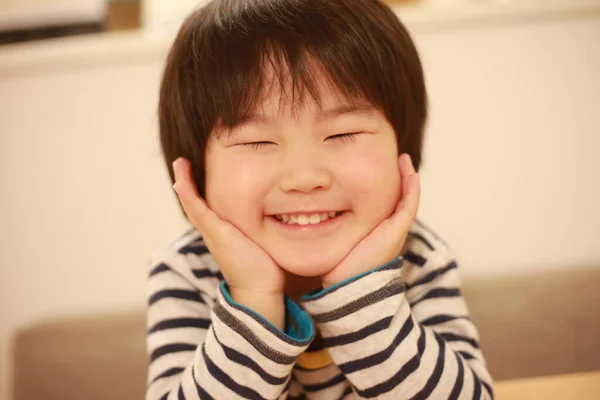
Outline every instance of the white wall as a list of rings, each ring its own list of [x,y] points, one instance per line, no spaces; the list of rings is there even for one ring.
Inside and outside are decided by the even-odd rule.
[[[524,269],[561,268],[584,264],[600,264],[600,113],[600,18],[597,14],[595,19],[550,22],[419,35],[417,40],[425,62],[431,98],[431,121],[425,155],[423,213],[450,241],[463,261],[465,273],[482,274],[519,272]]]
[[[192,11],[202,6],[203,4],[208,2],[208,0],[181,0],[175,1],[153,0],[142,0],[142,18],[143,26],[150,29],[172,30],[176,29],[182,19]]]
[[[155,247],[177,234],[184,224],[176,209],[159,152],[155,115],[158,85],[162,58],[159,52],[155,57],[104,59],[96,68],[84,60],[82,68],[75,63],[51,65],[46,72],[43,65],[34,64],[26,73],[19,69],[0,69],[0,253],[0,387],[0,399],[6,399],[9,349],[9,342],[17,327],[40,320],[68,314],[80,314],[144,308],[146,280],[149,255]]]
[[[170,188],[159,151],[155,118],[158,83],[165,46],[142,38],[124,35],[98,42],[92,50],[89,39],[69,40],[63,50],[50,44],[0,49],[0,389],[0,399],[8,398],[9,342],[17,327],[58,316],[144,308],[148,256],[152,250],[181,231],[185,226]],[[464,275],[516,273],[530,269],[569,268],[578,265],[600,265],[600,158],[596,157],[600,147],[598,107],[600,103],[600,16],[488,26],[414,30],[427,72],[431,101],[431,114],[423,174],[422,218],[442,234],[460,256]]]
[[[86,23],[101,22],[104,18],[106,12],[107,2],[104,0],[0,0],[0,31],[5,31],[17,29],[25,29],[38,26],[63,25],[82,23]]]

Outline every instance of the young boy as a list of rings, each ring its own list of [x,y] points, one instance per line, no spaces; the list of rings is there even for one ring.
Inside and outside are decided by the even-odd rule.
[[[391,10],[378,0],[215,0],[186,19],[170,51],[161,87],[159,112],[162,149],[182,207],[194,228],[156,254],[149,280],[148,343],[150,360],[147,399],[480,399],[493,399],[492,382],[478,344],[478,336],[460,292],[456,261],[446,245],[416,219],[420,188],[418,175],[427,105],[424,81],[418,54],[408,34]]]

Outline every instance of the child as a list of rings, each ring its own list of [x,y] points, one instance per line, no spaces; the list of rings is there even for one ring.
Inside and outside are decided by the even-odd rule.
[[[391,10],[378,0],[214,0],[185,20],[169,54],[160,92],[159,118],[162,148],[181,206],[194,228],[156,254],[149,280],[148,343],[150,360],[147,399],[444,399],[493,399],[492,382],[478,344],[478,336],[460,292],[456,261],[446,245],[415,218],[419,200],[419,169],[427,104],[420,58],[408,34]]]

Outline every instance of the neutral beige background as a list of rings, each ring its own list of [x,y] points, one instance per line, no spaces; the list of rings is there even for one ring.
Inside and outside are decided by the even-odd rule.
[[[0,31],[24,29],[37,26],[64,25],[83,23],[98,22],[103,19],[106,9],[106,0],[0,0]]]
[[[180,233],[185,226],[169,186],[158,147],[155,115],[159,77],[166,46],[146,36],[123,35],[101,40],[69,40],[70,46],[36,45],[0,50],[0,389],[0,399],[8,398],[10,340],[18,327],[57,316],[101,313],[144,308],[149,255],[156,247]],[[533,22],[413,30],[424,61],[431,97],[431,118],[425,155],[421,217],[444,237],[458,253],[464,275],[493,275],[597,264],[600,259],[600,157],[600,119],[597,108],[600,103],[600,16],[560,19]]]

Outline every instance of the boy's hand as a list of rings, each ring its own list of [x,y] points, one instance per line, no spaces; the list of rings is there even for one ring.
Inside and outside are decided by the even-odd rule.
[[[230,223],[223,220],[213,212],[199,196],[192,176],[190,162],[184,158],[178,158],[173,164],[175,180],[174,188],[189,220],[202,234],[203,239],[211,254],[220,267],[233,300],[248,307],[262,315],[280,329],[283,329],[284,309],[283,297],[285,282],[285,273],[273,260],[268,254]]]
[[[403,246],[411,226],[415,219],[418,210],[420,194],[420,181],[419,176],[415,171],[411,158],[408,154],[402,154],[399,158],[399,164],[401,179],[401,198],[393,214],[382,222],[368,235],[357,244],[342,261],[339,265],[325,275],[321,277],[324,289],[328,287],[388,263],[395,259],[399,254]]]

